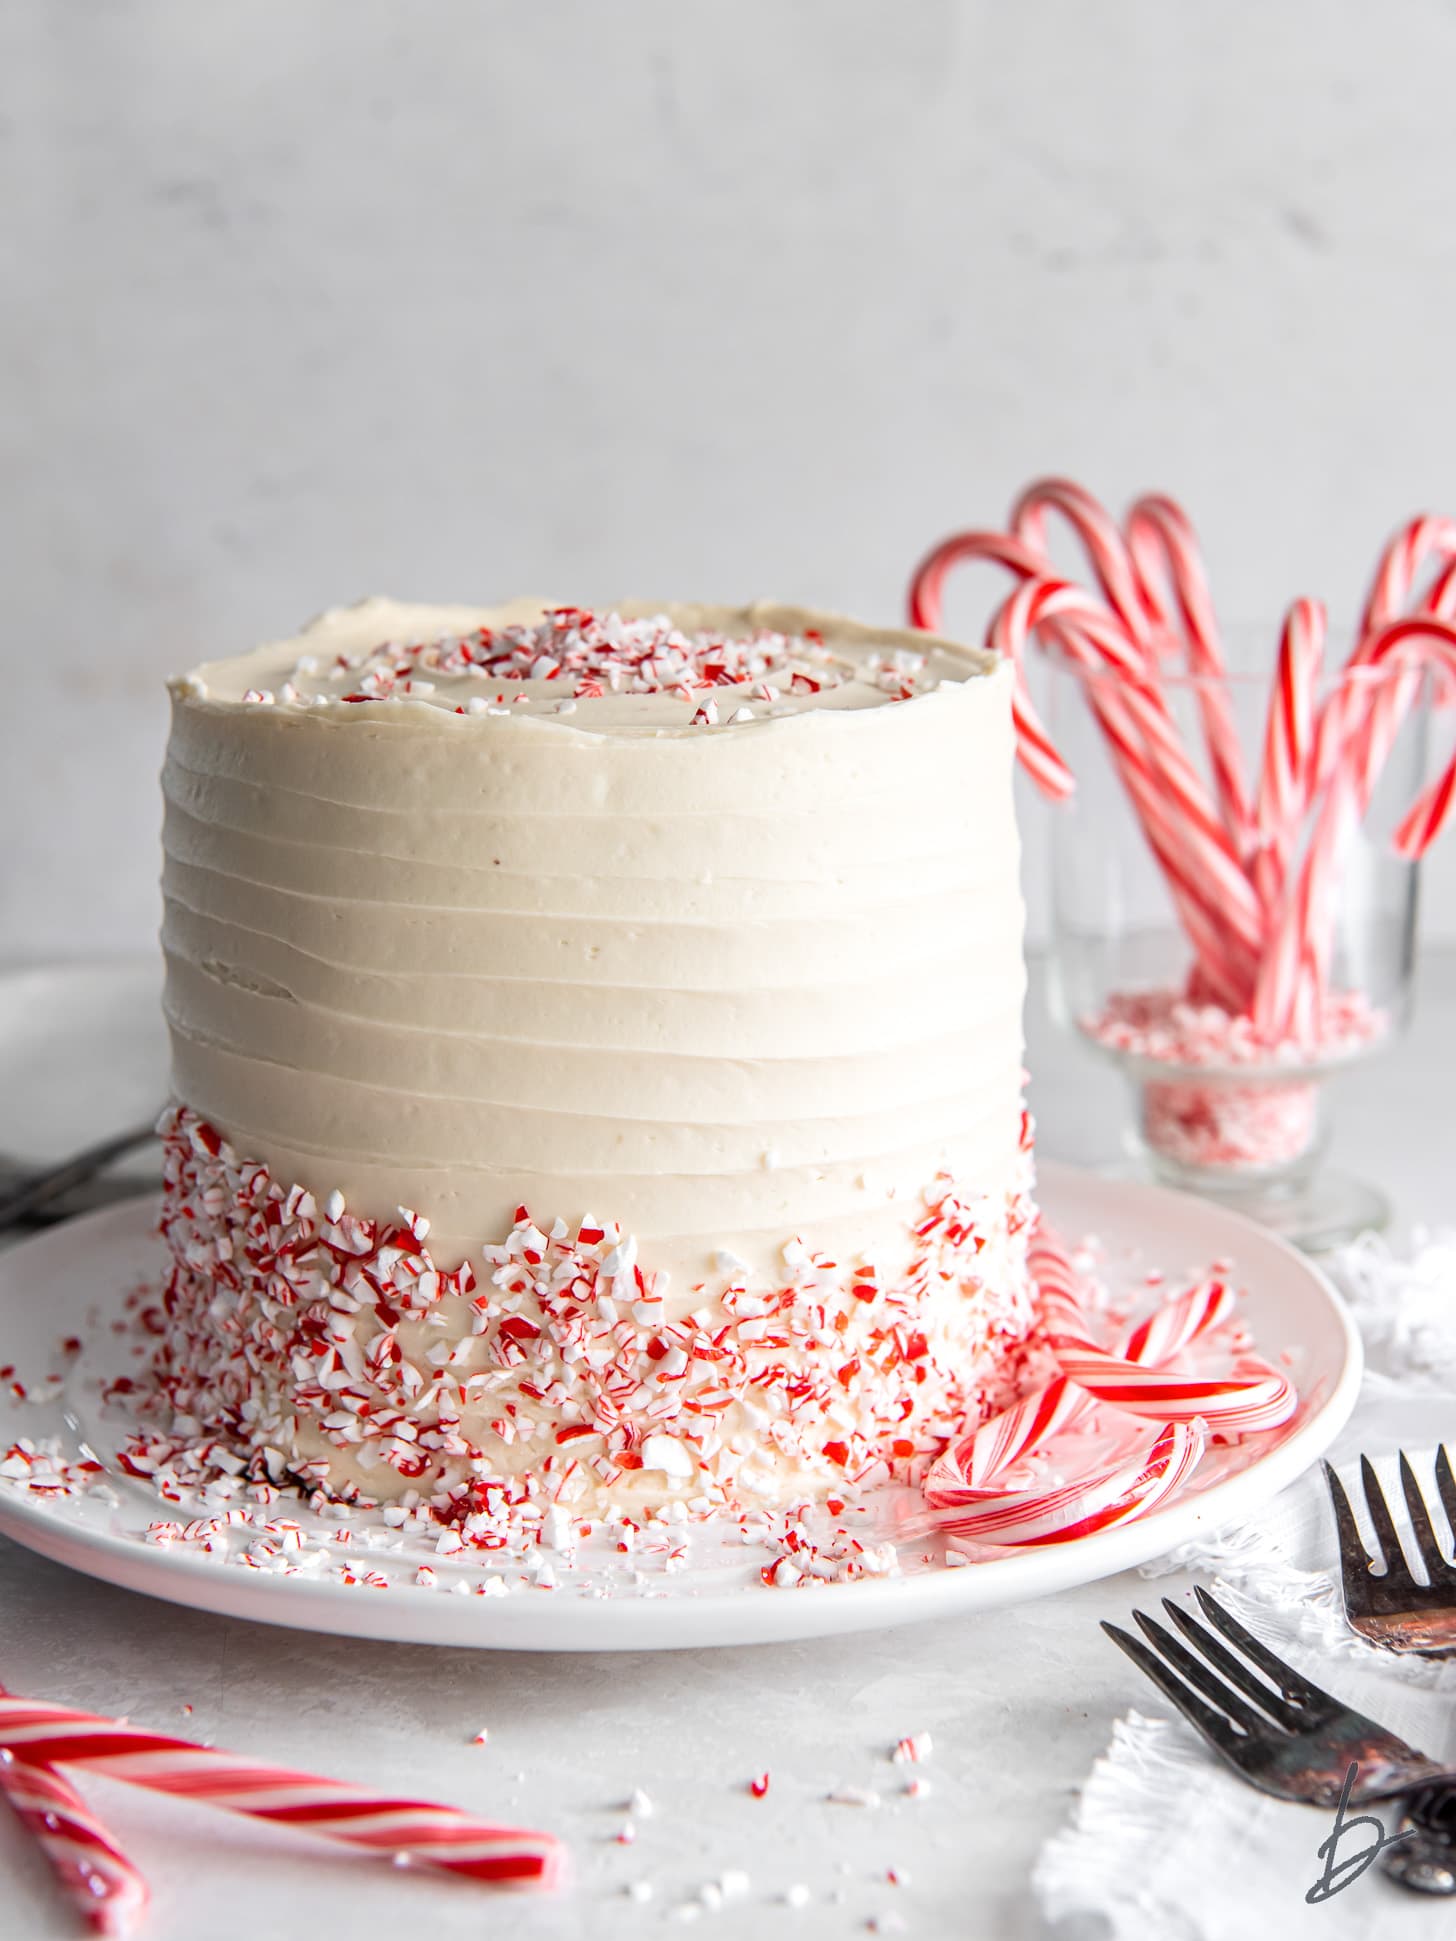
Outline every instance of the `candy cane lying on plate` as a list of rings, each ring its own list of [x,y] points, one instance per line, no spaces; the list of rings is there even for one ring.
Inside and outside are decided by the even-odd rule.
[[[1046,1345],[1059,1366],[1054,1379],[946,1449],[928,1473],[922,1486],[927,1512],[910,1525],[981,1545],[1038,1544],[1067,1541],[1147,1513],[1190,1479],[1211,1435],[1224,1439],[1263,1432],[1286,1423],[1298,1405],[1293,1385],[1273,1367],[1241,1349],[1228,1374],[1208,1378],[1176,1363],[1192,1343],[1227,1326],[1237,1310],[1236,1295],[1224,1280],[1213,1275],[1170,1301],[1132,1328],[1114,1351],[1092,1340],[1078,1277],[1065,1249],[1041,1222],[1029,1248],[1029,1266],[1040,1296]],[[1101,1416],[1100,1426],[1121,1428],[1110,1453],[1101,1449],[1097,1466],[1056,1484],[1009,1489],[1003,1484],[1021,1458],[1035,1451],[1055,1451],[1057,1437]]]
[[[1201,1458],[1205,1443],[1205,1431],[1196,1423],[1167,1423],[1150,1437],[1141,1438],[1132,1451],[1102,1469],[1049,1489],[991,1493],[981,1503],[967,1503],[938,1521],[953,1547],[958,1539],[977,1546],[1042,1545],[1071,1541],[1144,1515],[1188,1481]]]
[[[158,1792],[182,1797],[323,1836],[362,1849],[491,1884],[520,1887],[550,1887],[560,1882],[565,1851],[551,1835],[487,1823],[457,1809],[385,1794],[231,1754],[80,1711],[0,1694],[0,1745],[19,1762],[41,1766],[73,1765]]]

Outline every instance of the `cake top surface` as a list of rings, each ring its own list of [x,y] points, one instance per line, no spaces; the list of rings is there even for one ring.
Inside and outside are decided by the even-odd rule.
[[[598,610],[524,599],[499,608],[407,605],[376,597],[320,616],[299,634],[230,659],[205,664],[172,683],[173,693],[198,701],[293,711],[346,710],[377,718],[381,709],[423,709],[488,720],[527,714],[591,731],[656,733],[732,727],[824,710],[860,710],[910,700],[983,677],[995,668],[993,656],[925,634],[867,627],[837,617],[768,604],[737,609],[624,602]]]

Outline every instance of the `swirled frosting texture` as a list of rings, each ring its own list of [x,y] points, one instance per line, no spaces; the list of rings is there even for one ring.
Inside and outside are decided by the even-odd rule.
[[[904,1204],[941,1170],[990,1193],[1012,1180],[1020,1135],[1022,928],[1011,790],[1010,671],[971,649],[789,609],[665,609],[679,627],[821,636],[834,655],[870,664],[897,650],[928,655],[914,699],[894,700],[870,679],[794,696],[785,712],[705,728],[671,695],[608,694],[559,716],[542,703],[465,716],[443,695],[348,704],[322,684],[296,705],[256,705],[243,695],[276,689],[299,664],[529,618],[539,601],[494,611],[370,602],[323,618],[303,635],[177,680],[164,786],[166,1000],[177,1096],[273,1172],[379,1218],[403,1204],[429,1216],[435,1259],[448,1264],[502,1239],[522,1203],[541,1219],[605,1216],[636,1236],[641,1258],[671,1272],[684,1311],[722,1251],[756,1267],[777,1259],[787,1236],[870,1254],[904,1234]]]

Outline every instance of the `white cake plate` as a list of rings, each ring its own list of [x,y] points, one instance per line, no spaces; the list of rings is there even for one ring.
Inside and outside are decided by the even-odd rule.
[[[764,1587],[758,1571],[770,1554],[694,1532],[685,1563],[669,1569],[666,1542],[625,1560],[610,1550],[553,1565],[556,1588],[539,1587],[516,1569],[442,1559],[421,1542],[405,1542],[371,1511],[349,1517],[350,1539],[317,1574],[252,1568],[238,1560],[256,1532],[241,1531],[226,1555],[148,1541],[148,1526],[198,1515],[199,1507],[165,1503],[150,1484],[127,1477],[113,1462],[126,1423],[98,1401],[101,1382],[134,1368],[134,1336],[114,1329],[125,1291],[158,1272],[161,1254],[150,1200],[112,1207],[43,1234],[0,1255],[0,1362],[40,1373],[57,1366],[57,1344],[71,1334],[88,1343],[51,1400],[18,1399],[0,1382],[0,1454],[19,1438],[59,1437],[67,1455],[88,1444],[107,1467],[100,1490],[49,1499],[0,1480],[0,1531],[58,1562],[129,1589],[226,1615],[330,1633],[414,1643],[530,1650],[659,1649],[791,1640],[923,1621],[1033,1599],[1134,1566],[1255,1509],[1303,1472],[1333,1442],[1353,1408],[1363,1366],[1358,1335],[1337,1296],[1314,1265],[1266,1232],[1214,1205],[1163,1190],[1045,1165],[1038,1198],[1064,1236],[1096,1236],[1109,1278],[1159,1268],[1172,1280],[1224,1259],[1247,1292],[1246,1318],[1262,1353],[1286,1356],[1303,1404],[1291,1429],[1225,1452],[1199,1472],[1194,1487],[1144,1519],[1076,1541],[952,1568],[920,1542],[902,1544],[897,1574],[783,1590]],[[308,1541],[340,1526],[285,1501],[273,1513],[298,1519]],[[436,1588],[415,1586],[422,1562],[436,1573]],[[493,1595],[451,1594],[475,1590],[494,1576]],[[351,1585],[336,1574],[343,1562],[360,1578]]]

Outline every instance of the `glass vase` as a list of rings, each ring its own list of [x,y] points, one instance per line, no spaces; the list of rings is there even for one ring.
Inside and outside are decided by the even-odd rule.
[[[1330,1079],[1357,1061],[1377,1057],[1405,1025],[1411,1003],[1419,868],[1394,853],[1392,832],[1419,792],[1426,765],[1426,679],[1392,671],[1371,680],[1367,706],[1397,705],[1400,724],[1364,813],[1341,818],[1321,921],[1306,925],[1295,1021],[1275,1032],[1257,1002],[1230,993],[1233,958],[1225,890],[1162,788],[1137,796],[1105,727],[1120,676],[1086,672],[1054,654],[1049,675],[1049,726],[1078,786],[1051,814],[1052,935],[1050,996],[1053,1015],[1122,1071],[1132,1107],[1125,1145],[1163,1183],[1219,1198],[1312,1250],[1386,1224],[1389,1203],[1376,1187],[1325,1168],[1331,1121]],[[1258,984],[1318,825],[1320,797],[1311,804],[1280,865],[1286,878],[1276,894],[1254,860],[1265,839],[1252,812],[1257,802],[1273,676],[1273,652],[1263,668],[1220,680],[1242,767],[1250,818],[1225,817],[1230,845],[1262,896],[1260,943],[1238,945]],[[1159,683],[1185,747],[1219,801],[1207,743],[1207,679],[1167,670]]]

